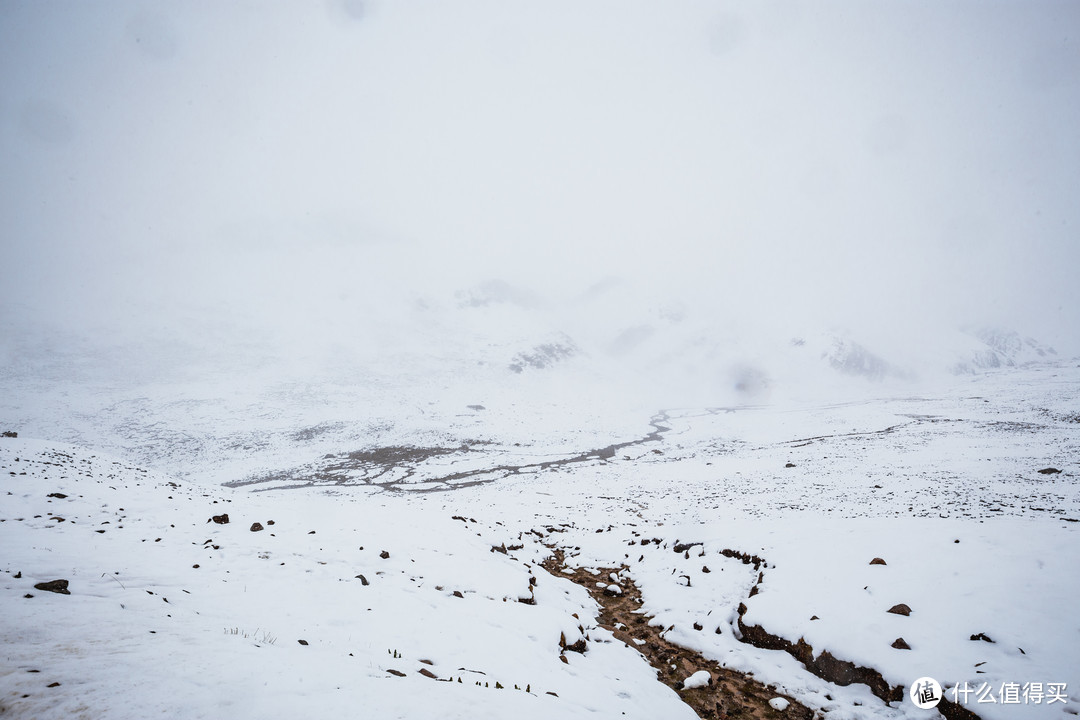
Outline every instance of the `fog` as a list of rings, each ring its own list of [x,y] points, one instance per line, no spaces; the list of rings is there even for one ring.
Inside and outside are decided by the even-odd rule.
[[[901,3],[388,2],[349,0],[329,3],[3,3],[0,7],[0,324],[6,356],[125,347],[133,365],[183,345],[194,358],[227,364],[253,355],[357,353],[358,362],[379,363],[378,347],[431,353],[432,325],[468,334],[460,321],[425,322],[423,309],[455,311],[476,287],[508,287],[516,306],[544,315],[543,330],[565,329],[577,342],[605,344],[652,312],[694,316],[735,336],[789,337],[825,326],[910,344],[943,328],[988,324],[1018,330],[1069,353],[1080,352],[1080,192],[1080,5],[1068,2],[923,2]],[[621,288],[604,303],[584,303],[597,288]],[[504,320],[525,336],[518,317]]]

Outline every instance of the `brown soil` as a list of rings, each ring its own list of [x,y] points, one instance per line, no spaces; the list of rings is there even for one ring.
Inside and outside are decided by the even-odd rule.
[[[657,671],[659,680],[675,690],[700,718],[714,720],[733,718],[777,718],[807,720],[813,717],[813,711],[792,699],[771,689],[747,675],[721,666],[694,652],[668,642],[662,636],[663,628],[648,625],[649,618],[640,612],[641,593],[625,574],[627,567],[600,569],[601,575],[597,576],[580,569],[572,572],[565,568],[562,550],[555,550],[553,556],[542,564],[553,575],[566,578],[584,587],[601,608],[598,620],[600,626],[612,632],[615,637],[642,654]],[[619,584],[623,591],[622,595],[608,596],[597,585],[598,577],[605,578],[612,572],[620,572],[623,579]],[[711,684],[702,688],[682,689],[682,681],[699,670],[708,670],[713,678]],[[778,711],[768,704],[770,699],[783,696],[791,704],[783,711]],[[632,642],[635,638],[646,642],[642,646]]]

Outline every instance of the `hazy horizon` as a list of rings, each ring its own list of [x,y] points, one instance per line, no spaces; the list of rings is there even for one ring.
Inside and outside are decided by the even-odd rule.
[[[0,216],[4,221],[0,291],[0,320],[10,334],[30,328],[80,330],[93,342],[160,343],[172,338],[228,348],[228,344],[363,346],[368,329],[419,334],[417,303],[453,303],[455,294],[496,278],[554,308],[552,317],[576,318],[576,299],[600,282],[623,282],[625,303],[579,327],[633,326],[635,308],[679,307],[745,333],[836,325],[881,335],[984,323],[1014,329],[1072,354],[1080,351],[1080,292],[1073,276],[1080,265],[1080,6],[1068,3],[686,3],[398,3],[350,0],[286,4],[4,4],[0,9]]]

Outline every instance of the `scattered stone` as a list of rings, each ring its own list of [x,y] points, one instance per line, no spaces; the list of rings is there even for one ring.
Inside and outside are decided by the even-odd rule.
[[[65,493],[55,492],[47,495],[47,497],[51,498],[64,499],[68,497]]]
[[[463,594],[460,591],[456,590],[452,593],[454,595],[452,596],[459,598],[463,598]]]
[[[212,516],[208,522],[212,521],[217,524],[228,524],[230,521],[228,514],[224,514]]]
[[[879,557],[875,557],[870,561],[869,565],[887,565],[886,561]]]
[[[389,559],[390,555],[388,551],[384,550],[380,552],[380,558],[383,559]]]
[[[698,631],[702,631],[703,629],[703,625],[697,622],[693,623],[693,628]]]
[[[981,640],[990,643],[996,643],[989,637],[985,633],[972,634],[969,639],[972,641],[977,641]]]
[[[358,579],[360,579],[362,586],[368,586],[369,582],[363,574],[358,574],[360,575],[354,576]]]
[[[254,532],[262,531],[264,528],[262,524],[258,522],[254,522],[251,526],[249,531]]]
[[[20,579],[22,578],[22,574],[21,571],[18,571],[13,577],[16,579]]]
[[[34,595],[28,593],[24,595],[24,598],[28,599],[34,597]]]
[[[1049,467],[1038,470],[1039,475],[1040,474],[1048,475],[1053,474],[1059,474],[1062,470],[1052,467]]]
[[[387,669],[387,672],[392,675],[399,677],[404,677],[407,675],[403,672],[399,671],[395,669]]]
[[[426,668],[422,668],[418,673],[424,676],[433,679],[437,679],[437,676],[433,672]]]
[[[797,466],[793,463],[789,462],[785,464],[785,468],[792,468]]]
[[[562,650],[575,652],[583,654],[587,649],[587,644],[585,638],[581,637],[578,640],[571,644],[567,644],[565,635],[564,633],[560,633],[559,645]]]
[[[887,611],[889,613],[896,614],[904,616],[909,616],[911,612],[910,607],[905,604],[901,603],[894,606]]]
[[[816,615],[812,615],[810,619],[810,621],[813,621],[821,619]]]
[[[268,520],[267,523],[268,526],[272,526],[275,525],[275,521],[273,520]]]
[[[58,682],[53,682],[46,686],[47,687],[49,688],[58,687],[62,684]]]
[[[300,645],[307,646],[309,645],[308,641],[307,641],[303,639],[299,639],[298,642]]]
[[[13,438],[17,438],[17,432],[13,431],[5,431],[2,433],[2,437]]]
[[[197,569],[201,566],[198,564],[193,564],[192,568],[195,569]]]
[[[910,647],[902,637],[895,640],[890,646],[896,649],[910,650]]]
[[[707,567],[709,566],[703,566],[702,571],[702,572],[707,574],[711,572],[711,570]]]
[[[34,584],[34,588],[39,590],[52,592],[60,594],[71,595],[68,589],[69,581],[65,579],[59,579],[51,581]]]

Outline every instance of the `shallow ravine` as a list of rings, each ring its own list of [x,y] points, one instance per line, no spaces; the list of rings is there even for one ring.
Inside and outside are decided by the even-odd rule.
[[[641,593],[626,573],[627,568],[597,568],[597,575],[583,568],[567,568],[562,549],[555,549],[552,555],[543,562],[543,567],[556,577],[564,577],[586,589],[600,608],[597,623],[628,646],[640,652],[657,671],[657,679],[675,690],[701,719],[722,720],[728,718],[777,718],[808,719],[813,717],[812,710],[777,692],[746,674],[723,667],[697,653],[669,642],[663,636],[665,628],[649,625],[649,618],[641,612]],[[703,669],[712,677],[706,686],[683,689],[683,681]],[[617,574],[621,591],[618,595],[604,592],[611,574]],[[786,707],[779,711],[775,706]]]

